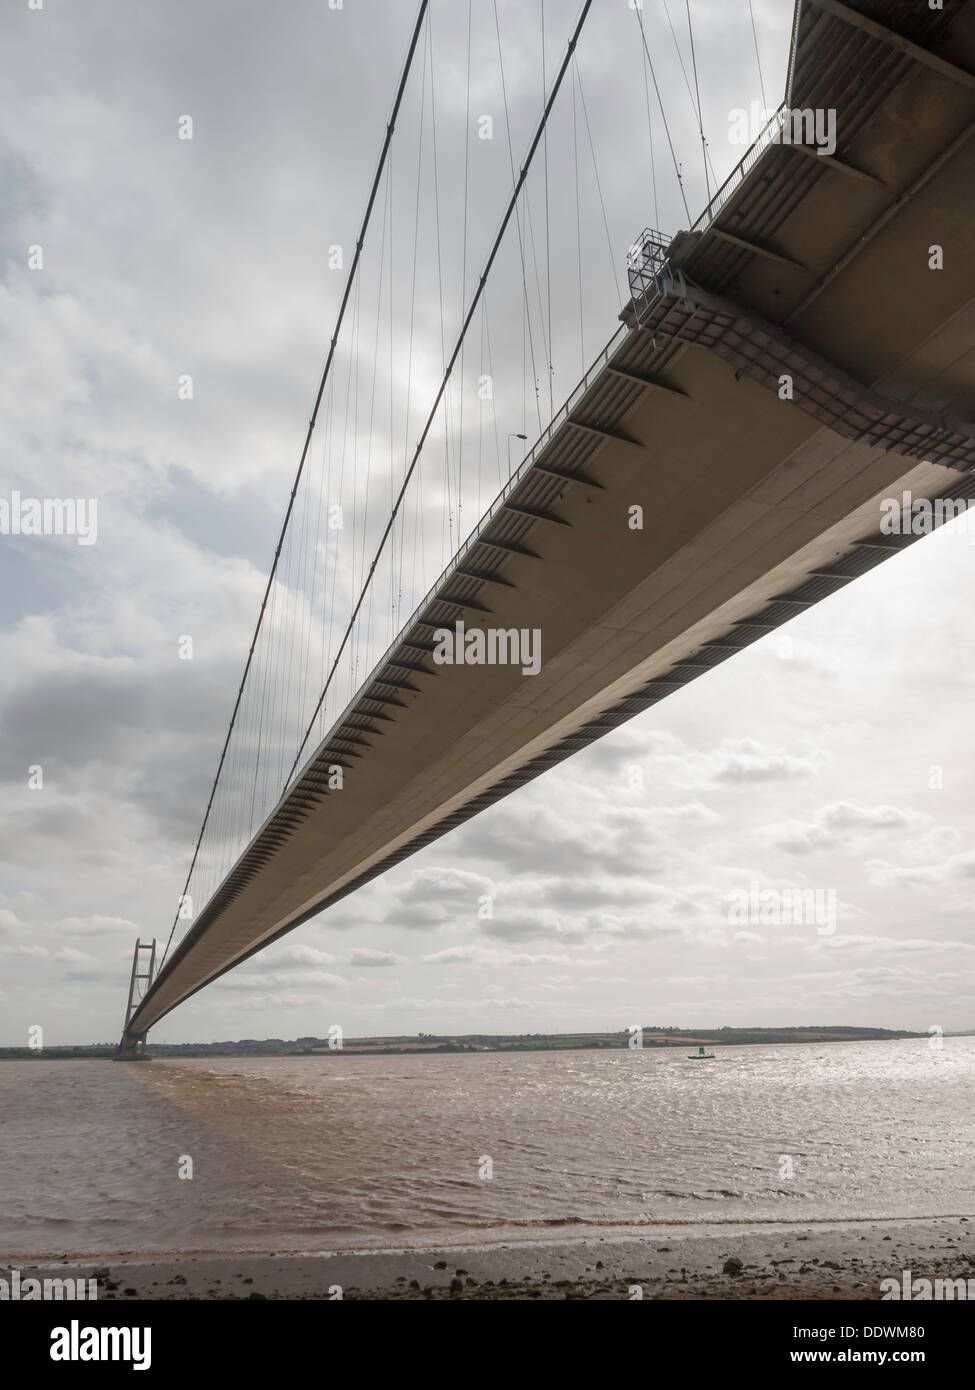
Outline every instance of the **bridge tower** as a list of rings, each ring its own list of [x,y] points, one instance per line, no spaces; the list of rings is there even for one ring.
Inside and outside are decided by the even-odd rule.
[[[156,953],[156,940],[144,943],[138,938],[134,953],[123,1033],[114,1060],[151,1060],[145,1051],[147,1030],[140,1032],[130,1032],[129,1027],[133,1014],[152,983],[155,971]],[[148,952],[148,964],[140,971],[140,956],[141,952]],[[143,988],[137,995],[137,985],[141,981]]]

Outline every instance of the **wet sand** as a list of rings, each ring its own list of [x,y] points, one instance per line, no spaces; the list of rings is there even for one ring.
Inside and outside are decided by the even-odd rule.
[[[66,1256],[56,1262],[36,1263],[26,1256],[0,1259],[0,1274],[13,1265],[26,1277],[98,1277],[99,1300],[207,1299],[486,1300],[575,1299],[763,1299],[878,1300],[881,1296],[880,1281],[911,1269],[913,1278],[975,1279],[975,1217],[942,1217],[937,1219],[657,1228],[571,1240],[452,1245],[425,1249],[326,1253],[127,1253],[88,1260]]]

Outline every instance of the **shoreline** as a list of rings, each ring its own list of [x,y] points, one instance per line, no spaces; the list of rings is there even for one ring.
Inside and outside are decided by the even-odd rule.
[[[572,1238],[553,1233],[550,1239],[460,1240],[407,1248],[270,1252],[252,1251],[140,1252],[90,1256],[0,1256],[0,1276],[17,1267],[24,1277],[99,1279],[99,1300],[271,1299],[422,1300],[649,1299],[756,1299],[880,1300],[881,1280],[912,1271],[914,1277],[975,1279],[975,1215],[931,1218],[854,1219],[698,1226],[659,1226]]]

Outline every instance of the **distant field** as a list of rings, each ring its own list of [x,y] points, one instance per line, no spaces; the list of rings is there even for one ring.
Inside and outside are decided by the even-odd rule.
[[[593,1049],[626,1049],[632,1044],[629,1032],[509,1035],[432,1035],[344,1038],[342,1049],[331,1047],[327,1038],[303,1037],[296,1040],[271,1039],[149,1045],[149,1054],[161,1058],[228,1056],[360,1055],[383,1055],[422,1052],[437,1053]],[[836,1025],[788,1028],[706,1029],[687,1030],[644,1027],[641,1042],[644,1048],[757,1045],[863,1041],[928,1036],[924,1033]],[[32,1049],[24,1047],[0,1049],[0,1060],[85,1058],[112,1059],[116,1045],[105,1043]]]

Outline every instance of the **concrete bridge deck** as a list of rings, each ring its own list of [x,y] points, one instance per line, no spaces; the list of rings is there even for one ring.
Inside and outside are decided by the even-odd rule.
[[[915,497],[968,496],[975,441],[975,1],[965,0],[938,13],[902,0],[860,0],[856,7],[801,0],[796,13],[787,103],[836,110],[838,144],[832,158],[776,142],[754,150],[693,230],[675,237],[661,276],[648,275],[613,340],[312,758],[164,967],[131,1021],[134,1036],[228,969],[482,809],[707,671],[917,539],[881,534],[881,501],[908,489]],[[540,629],[542,669],[528,677],[516,666],[436,665],[433,633],[460,620],[468,627]],[[344,788],[329,791],[327,767],[344,766]],[[929,269],[929,247],[944,248],[944,269]],[[780,399],[781,375],[794,378],[795,400]],[[633,506],[643,508],[643,530],[628,525]]]

